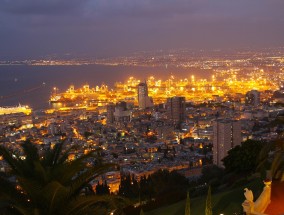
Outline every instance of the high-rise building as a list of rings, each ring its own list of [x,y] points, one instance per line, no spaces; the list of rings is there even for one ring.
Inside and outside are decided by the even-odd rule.
[[[152,107],[153,106],[153,102],[151,97],[148,96],[148,87],[146,83],[140,83],[138,86],[138,105],[140,109],[144,109],[148,107]]]
[[[108,104],[107,107],[107,123],[110,124],[114,122],[114,117],[115,105],[113,104]]]
[[[185,119],[185,97],[171,97],[173,98],[168,98],[167,101],[166,107],[167,111],[167,115],[168,119],[172,120],[173,122],[178,123],[183,122]]]
[[[246,94],[245,99],[245,104],[247,105],[258,106],[260,103],[260,92],[256,90],[250,90],[252,91],[248,91]]]
[[[220,119],[213,122],[213,163],[218,166],[223,167],[223,164],[222,159],[227,156],[228,151],[234,147],[241,144],[241,125],[240,121],[236,120],[226,119]]]

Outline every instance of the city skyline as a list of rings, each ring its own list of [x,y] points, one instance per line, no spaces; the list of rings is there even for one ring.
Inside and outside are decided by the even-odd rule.
[[[103,57],[124,55],[138,51],[148,51],[162,49],[173,49],[184,48],[203,49],[252,47],[257,48],[282,46],[284,31],[279,26],[283,26],[284,16],[281,9],[284,5],[284,1],[278,0],[227,1],[223,0],[213,1],[206,0],[198,1],[188,1],[182,0],[177,2],[172,0],[158,1],[118,0],[114,2],[98,0],[94,1],[63,0],[41,1],[30,0],[24,1],[18,0],[14,1],[4,1],[1,6],[0,13],[1,38],[0,43],[1,48],[0,58],[20,58],[37,57],[52,54],[68,54],[83,55],[95,57]]]
[[[264,214],[277,215],[284,212],[284,81],[284,25],[283,0],[101,0],[2,0],[0,10],[0,171],[0,214],[105,214],[109,215],[158,214],[168,215],[197,214]]]

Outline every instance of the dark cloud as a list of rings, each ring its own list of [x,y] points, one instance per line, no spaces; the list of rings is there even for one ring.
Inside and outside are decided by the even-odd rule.
[[[83,7],[84,7],[86,1],[82,0],[83,1],[77,0],[5,0],[5,1],[1,3],[0,11],[7,13],[9,13],[15,15],[58,15],[67,14],[67,13],[71,15],[72,13],[77,12]]]
[[[284,39],[284,31],[282,27],[284,23],[284,0],[148,0],[3,0],[0,7],[0,57],[17,55],[26,56],[34,56],[55,53],[73,52],[84,53],[94,56],[122,54],[139,50],[147,50],[188,47],[198,48],[251,46],[268,46],[283,45]]]

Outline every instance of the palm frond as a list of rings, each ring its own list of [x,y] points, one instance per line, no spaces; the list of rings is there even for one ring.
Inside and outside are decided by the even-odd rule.
[[[8,180],[2,177],[0,177],[0,195],[2,198],[2,200],[4,196],[6,200],[11,201],[18,202],[22,202],[23,204],[25,198],[25,194],[20,191],[22,190],[17,189],[16,184],[11,182]]]
[[[271,172],[272,176],[275,176],[278,170],[281,165],[281,164],[283,161],[283,154],[279,152],[277,153],[276,153],[272,163],[271,166]]]
[[[61,142],[56,144],[54,148],[54,151],[53,164],[57,164],[58,160],[59,159],[62,152],[62,149],[65,142],[65,140],[61,141]]]
[[[61,155],[59,159],[58,157],[57,164],[62,164],[67,161],[69,155],[71,151],[75,149],[75,146],[73,146],[69,147],[64,153],[63,151]]]
[[[88,183],[102,174],[105,173],[110,170],[110,168],[114,167],[114,165],[112,164],[101,164],[103,165],[98,165],[88,169],[84,172],[72,180],[70,186],[71,187],[70,192],[70,196],[72,196],[78,194],[83,188],[87,186]]]
[[[21,205],[14,205],[13,208],[15,210],[21,214],[22,215],[39,215],[32,212],[34,211],[32,208],[20,206]]]
[[[110,207],[114,207],[123,201],[114,202],[110,202],[110,197],[95,196],[95,195],[84,196],[80,191],[89,184],[90,181],[114,167],[114,164],[103,164],[98,154],[98,150],[92,151],[72,161],[68,161],[68,156],[74,148],[72,146],[63,152],[63,146],[65,141],[59,143],[53,148],[48,148],[43,155],[39,156],[39,152],[37,146],[28,141],[21,145],[26,156],[26,160],[21,160],[19,156],[15,155],[4,147],[0,146],[0,154],[11,168],[11,173],[16,179],[15,183],[10,182],[7,175],[0,176],[0,208],[5,207],[24,215],[29,214],[37,215],[42,214],[89,214],[90,210],[97,213],[100,210],[105,211]],[[96,161],[96,165],[92,166],[87,162]]]
[[[37,161],[35,161],[34,164],[34,174],[37,179],[43,184],[47,183],[48,181],[48,176],[46,170],[42,165],[41,162]]]
[[[64,205],[64,202],[68,199],[69,189],[56,181],[53,181],[49,183],[41,190],[40,197],[41,198],[42,198],[46,204],[50,214],[53,214],[59,207]]]
[[[26,155],[26,157],[25,161],[29,163],[31,164],[29,165],[33,165],[33,162],[39,160],[39,156],[37,147],[32,143],[29,141],[25,141],[27,142],[24,142],[21,146],[23,150],[25,155]]]
[[[31,178],[22,177],[18,177],[18,181],[21,188],[26,194],[28,199],[33,199],[35,203],[38,199],[39,201],[41,191],[42,189],[42,184],[36,180]]]
[[[12,171],[16,173],[17,174],[22,174],[23,172],[22,163],[20,159],[16,157],[13,157],[13,153],[12,153],[5,148],[6,147],[0,146],[0,155],[4,156],[3,157],[3,158],[12,169]]]
[[[63,184],[65,184],[69,182],[73,179],[78,176],[79,173],[88,169],[86,163],[89,158],[94,158],[92,157],[96,156],[94,151],[93,151],[78,158],[72,161],[66,162],[61,165],[56,166],[53,170],[52,176],[58,181]]]

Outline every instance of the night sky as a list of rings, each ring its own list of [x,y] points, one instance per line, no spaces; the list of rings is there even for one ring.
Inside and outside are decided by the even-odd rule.
[[[104,57],[129,54],[138,51],[163,50],[184,48],[197,49],[223,49],[243,47],[251,47],[255,48],[283,46],[284,42],[284,0],[0,0],[0,59],[9,58],[33,58],[53,54],[60,54],[69,53],[94,57]]]

